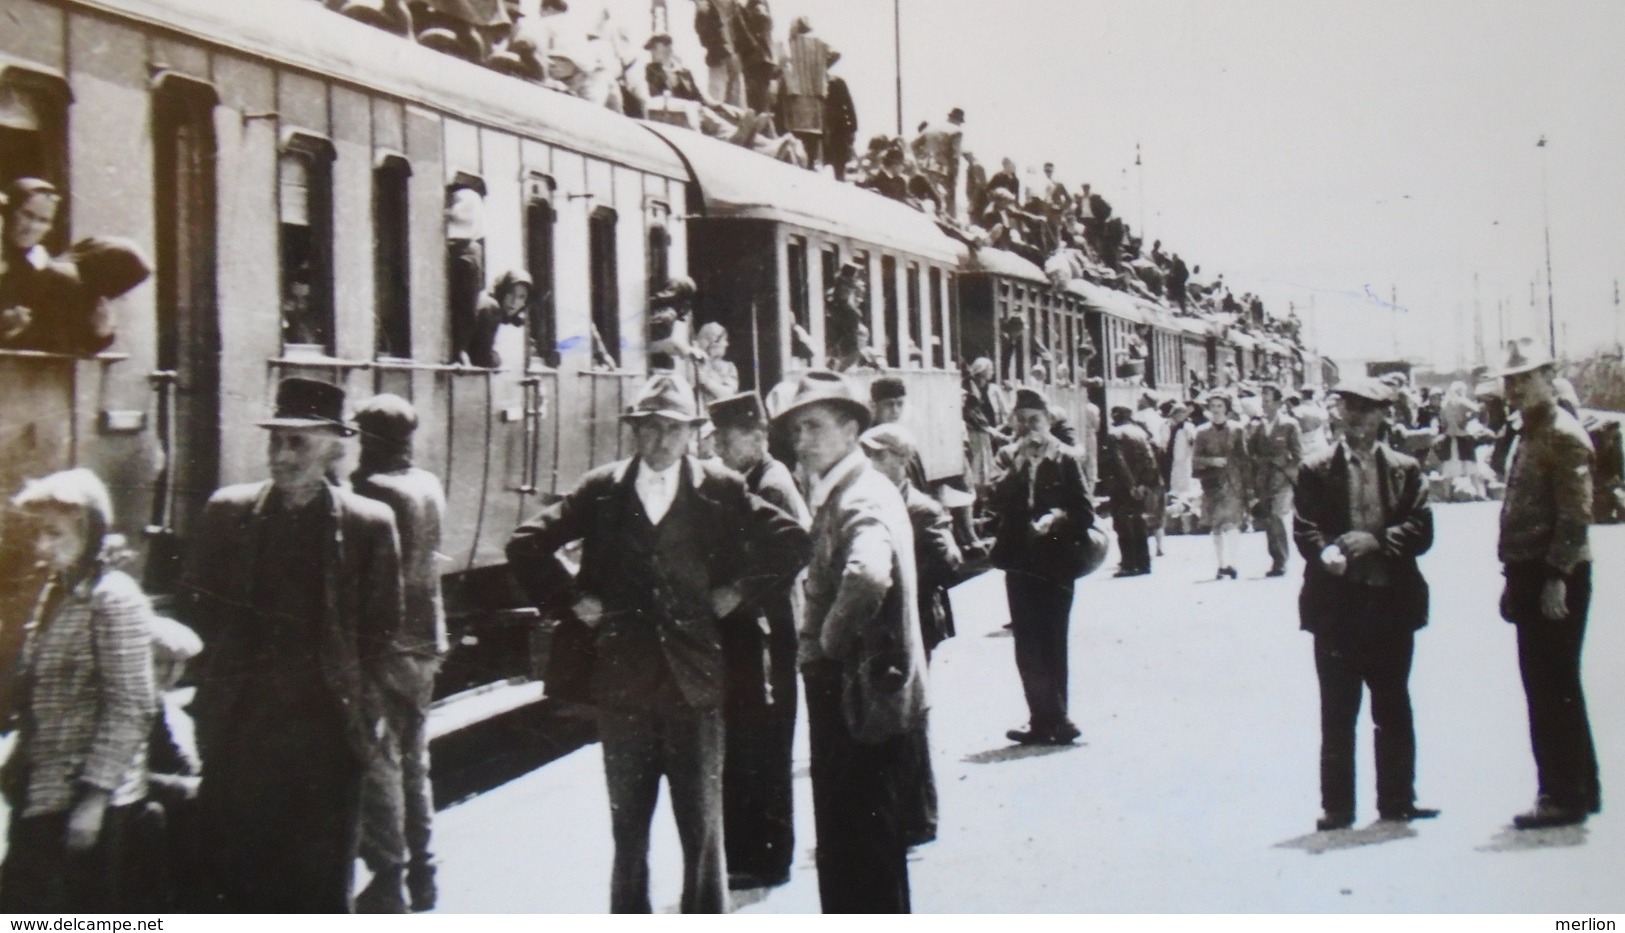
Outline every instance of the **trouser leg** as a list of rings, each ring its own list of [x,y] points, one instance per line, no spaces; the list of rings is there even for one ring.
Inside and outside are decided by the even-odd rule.
[[[1377,801],[1380,813],[1403,812],[1415,803],[1416,740],[1408,684],[1414,651],[1414,632],[1384,633],[1372,647],[1373,653],[1366,663],[1366,681],[1370,688],[1377,777]]]
[[[1355,731],[1362,695],[1362,681],[1344,644],[1330,636],[1315,635],[1314,655],[1320,690],[1321,729],[1320,780],[1322,809],[1329,815],[1353,814],[1355,807]]]
[[[896,913],[910,910],[905,844],[901,836],[899,786],[907,771],[906,737],[897,737],[875,745],[863,745],[850,736],[841,707],[842,681],[839,664],[818,661],[804,670],[810,740],[820,899],[824,913]]]
[[[650,827],[659,791],[659,781],[663,766],[659,727],[653,713],[641,711],[602,710],[599,715],[599,728],[610,807],[615,851],[611,879],[611,911],[615,913],[650,913],[648,858]]]
[[[1568,616],[1561,620],[1529,619],[1518,624],[1519,662],[1528,705],[1532,746],[1536,762],[1541,796],[1561,806],[1589,810],[1595,808],[1600,798],[1597,762],[1581,680],[1580,665],[1590,593],[1590,564],[1585,564],[1571,575],[1568,587]]]
[[[1290,525],[1293,508],[1290,489],[1271,495],[1270,510],[1265,523],[1268,553],[1271,560],[1272,569],[1284,569],[1288,563],[1290,543]]]
[[[660,713],[673,812],[684,854],[684,885],[681,904],[682,913],[720,913],[728,911],[723,835],[723,721],[720,709],[684,710]]]
[[[903,785],[903,836],[908,845],[917,845],[932,841],[936,838],[938,819],[938,796],[932,763],[927,723],[909,733],[908,747],[910,775]]]

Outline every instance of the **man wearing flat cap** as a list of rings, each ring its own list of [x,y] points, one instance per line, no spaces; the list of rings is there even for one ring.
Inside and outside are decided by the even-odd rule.
[[[449,648],[441,584],[440,547],[446,500],[439,478],[413,464],[413,439],[419,419],[410,401],[388,393],[375,396],[358,405],[353,418],[361,435],[360,463],[351,477],[354,492],[389,506],[395,517],[400,543],[405,610],[398,640],[405,655],[398,692],[413,701],[396,709],[392,724],[397,754],[379,757],[369,773],[363,799],[367,824],[361,853],[375,876],[357,900],[358,911],[397,912],[403,868],[412,911],[430,910],[436,901],[435,870],[429,847],[434,809],[429,770],[427,719],[436,676]]]
[[[1416,560],[1432,546],[1434,526],[1420,463],[1378,440],[1392,403],[1393,390],[1375,379],[1357,379],[1337,386],[1344,418],[1344,435],[1338,444],[1304,462],[1298,474],[1295,496],[1294,539],[1307,565],[1299,601],[1301,629],[1312,633],[1321,707],[1320,787],[1323,812],[1316,825],[1321,832],[1351,827],[1355,818],[1355,732],[1363,690],[1370,689],[1375,738],[1378,813],[1382,820],[1404,822],[1437,816],[1439,811],[1415,806],[1416,744],[1408,685],[1416,631],[1427,623],[1429,592]]]
[[[355,432],[343,422],[344,391],[334,384],[289,377],[278,386],[275,417],[259,423],[269,431],[269,481],[225,487],[214,494],[203,513],[187,582],[196,626],[208,646],[193,708],[205,774],[199,791],[200,849],[213,876],[210,902],[219,912],[345,912],[350,910],[353,866],[358,850],[362,778],[374,756],[389,753],[391,711],[411,699],[398,695],[403,588],[395,521],[389,507],[333,485],[329,478],[344,453],[344,438]]]
[[[1581,680],[1581,654],[1592,587],[1588,532],[1592,520],[1594,448],[1579,419],[1559,405],[1555,362],[1530,340],[1510,342],[1501,372],[1508,404],[1521,414],[1522,427],[1509,469],[1501,516],[1498,555],[1504,566],[1505,586],[1501,601],[1501,616],[1516,626],[1519,664],[1527,701],[1531,741],[1537,767],[1538,795],[1534,809],[1513,819],[1517,829],[1530,829],[1579,824],[1601,809],[1597,760]]]
[[[770,887],[787,881],[794,856],[792,757],[797,708],[796,659],[796,622],[790,580],[761,599],[760,603],[723,618],[720,631],[728,673],[724,710],[726,746],[723,780],[725,841],[731,888]],[[789,469],[768,453],[769,421],[765,407],[754,391],[715,401],[709,407],[717,454],[726,466],[743,476],[748,490],[793,518],[803,528],[810,527],[811,517]]]
[[[692,387],[676,376],[660,373],[650,378],[622,418],[633,426],[637,454],[588,472],[576,489],[517,528],[506,547],[511,571],[544,614],[571,614],[592,632],[594,659],[588,686],[598,717],[615,844],[610,900],[612,912],[650,912],[648,850],[651,821],[662,775],[666,778],[684,855],[683,912],[722,912],[728,908],[723,835],[724,704],[727,683],[720,621],[781,591],[807,561],[808,535],[793,518],[749,492],[742,477],[720,465],[686,455],[699,423]],[[579,571],[572,577],[555,552],[571,542],[582,541]]]
[[[820,900],[824,913],[907,913],[911,908],[901,796],[914,773],[911,736],[923,726],[926,711],[925,666],[919,630],[913,534],[905,503],[895,484],[874,468],[858,443],[871,418],[869,409],[840,374],[814,370],[802,375],[790,400],[775,420],[791,437],[813,515],[813,555],[807,573],[799,655],[808,709]]]
[[[1025,744],[1068,744],[1081,734],[1068,715],[1068,631],[1078,567],[1074,561],[1095,520],[1082,469],[1072,451],[1051,434],[1049,401],[1037,390],[1024,387],[1015,393],[1015,413],[1020,433],[1017,441],[1001,450],[998,458],[1004,470],[995,482],[990,504],[1000,523],[990,557],[994,566],[1005,571],[1005,585],[1015,643],[1015,657],[1030,715],[1027,727],[1008,731],[1010,740]]]

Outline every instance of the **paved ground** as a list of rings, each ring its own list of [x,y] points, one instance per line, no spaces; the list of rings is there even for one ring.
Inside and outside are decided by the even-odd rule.
[[[943,815],[939,842],[918,850],[911,867],[916,910],[923,912],[1625,912],[1625,821],[1619,781],[1625,765],[1625,527],[1596,528],[1597,591],[1586,658],[1586,680],[1609,810],[1580,828],[1516,834],[1508,818],[1532,804],[1534,781],[1512,631],[1495,613],[1500,579],[1494,559],[1496,504],[1438,506],[1438,545],[1423,564],[1434,591],[1433,624],[1420,635],[1412,684],[1419,732],[1419,803],[1444,809],[1441,819],[1391,831],[1375,824],[1369,726],[1361,725],[1361,822],[1350,832],[1316,835],[1318,704],[1308,636],[1296,630],[1297,569],[1285,580],[1260,579],[1267,562],[1262,535],[1246,537],[1242,582],[1211,582],[1213,554],[1206,538],[1172,538],[1153,576],[1119,581],[1104,574],[1080,585],[1072,627],[1072,705],[1085,745],[1036,753],[1011,747],[1002,733],[1024,720],[998,575],[992,573],[955,591],[960,635],[939,650],[933,669],[933,739]],[[606,909],[611,846],[599,748],[592,746],[440,814],[443,911],[598,912]],[[818,908],[804,734],[797,752],[798,859],[790,884],[738,899],[747,912],[815,912]],[[680,854],[668,810],[662,802],[652,857],[654,903],[674,906],[680,889]]]

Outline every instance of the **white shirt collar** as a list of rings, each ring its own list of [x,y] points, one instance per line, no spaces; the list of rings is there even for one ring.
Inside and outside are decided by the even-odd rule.
[[[657,478],[664,481],[668,488],[674,488],[682,465],[685,458],[680,457],[664,470],[656,471],[649,467],[647,462],[639,461],[639,472],[634,482],[643,483],[651,483]]]
[[[850,474],[863,467],[869,460],[860,447],[849,454],[830,469],[824,476],[813,481],[807,503],[810,511],[816,514],[831,494],[836,486]]]

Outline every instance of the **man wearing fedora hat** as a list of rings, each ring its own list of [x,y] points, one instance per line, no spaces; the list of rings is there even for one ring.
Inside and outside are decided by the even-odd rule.
[[[725,664],[721,621],[782,591],[807,560],[808,536],[796,520],[748,491],[743,478],[721,465],[687,456],[692,435],[704,419],[696,413],[693,390],[676,375],[651,376],[623,418],[635,431],[636,456],[591,470],[573,491],[517,528],[506,547],[511,571],[545,613],[570,613],[592,631],[594,659],[588,687],[597,712],[615,845],[610,897],[613,912],[650,912],[648,854],[650,826],[662,776],[666,777],[684,856],[683,912],[720,912],[727,909],[723,811]],[[583,542],[579,570],[572,578],[555,552],[574,541]]]
[[[830,371],[803,373],[790,400],[774,422],[789,432],[813,514],[813,556],[807,572],[799,654],[808,710],[820,899],[824,913],[905,913],[911,910],[903,807],[906,782],[914,777],[911,736],[923,726],[926,709],[924,657],[920,639],[913,534],[909,516],[897,486],[875,469],[861,449],[858,438],[870,421],[870,411],[845,378]]]
[[[796,658],[796,619],[789,580],[754,607],[738,611],[723,621],[721,637],[729,674],[724,710],[727,737],[723,781],[725,840],[731,887],[737,888],[769,886],[787,881],[794,855],[792,757],[797,709]],[[812,519],[789,469],[769,453],[769,418],[758,394],[749,391],[714,402],[709,407],[719,457],[726,466],[744,476],[748,490],[792,517],[805,529]]]
[[[1513,819],[1519,830],[1577,824],[1600,810],[1600,786],[1597,761],[1580,675],[1581,655],[1592,586],[1588,530],[1592,520],[1594,452],[1589,436],[1575,416],[1558,405],[1555,361],[1529,340],[1510,342],[1501,372],[1508,404],[1518,410],[1523,424],[1509,469],[1501,516],[1498,555],[1504,566],[1505,586],[1500,605],[1503,617],[1516,626],[1520,670],[1526,695],[1532,745],[1537,768],[1538,796],[1534,809]]]
[[[1321,713],[1320,785],[1323,813],[1316,825],[1321,832],[1352,826],[1355,813],[1355,733],[1363,689],[1370,689],[1375,736],[1378,812],[1382,819],[1405,822],[1437,816],[1439,811],[1414,806],[1416,743],[1408,685],[1416,631],[1427,623],[1429,593],[1416,561],[1433,542],[1433,522],[1420,464],[1378,440],[1393,397],[1392,389],[1375,379],[1356,379],[1337,387],[1346,424],[1342,441],[1305,462],[1296,476],[1294,539],[1307,564],[1299,603],[1301,628],[1313,634]]]
[[[187,584],[194,622],[208,645],[194,705],[198,745],[206,767],[198,798],[202,852],[212,872],[212,905],[221,912],[347,912],[350,908],[354,858],[357,854],[363,774],[374,756],[387,753],[391,712],[411,699],[398,694],[403,588],[395,521],[389,507],[334,485],[330,478],[353,430],[343,422],[344,392],[338,385],[291,377],[278,385],[275,417],[258,423],[269,430],[269,481],[226,487],[213,494],[202,516]]]
[[[1005,585],[1015,643],[1015,657],[1030,715],[1028,727],[1007,732],[1009,739],[1025,744],[1067,744],[1081,734],[1068,715],[1068,629],[1078,568],[1073,564],[1074,545],[1088,535],[1096,520],[1081,467],[1071,448],[1062,445],[1051,433],[1049,401],[1036,389],[1022,388],[1015,393],[1015,413],[1020,433],[1017,441],[1000,451],[999,459],[1004,471],[996,481],[990,503],[1000,522],[990,557],[994,566],[1005,571]],[[1096,539],[1099,552],[1104,550],[1104,539]]]

